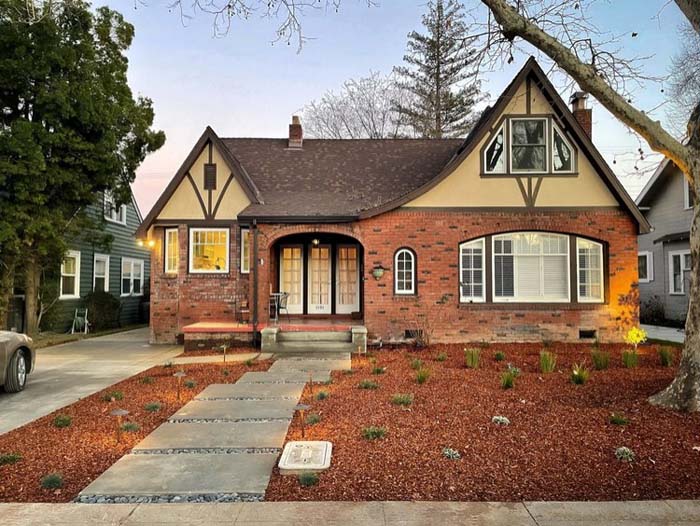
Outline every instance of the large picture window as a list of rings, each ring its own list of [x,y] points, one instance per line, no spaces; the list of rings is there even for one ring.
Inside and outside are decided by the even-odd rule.
[[[80,273],[80,252],[74,251],[68,251],[62,262],[61,267],[60,294],[60,299],[71,299],[80,297],[80,285],[79,281]]]
[[[415,294],[415,255],[410,249],[404,248],[397,251],[395,255],[394,275],[395,281],[395,293],[400,295]]]
[[[547,119],[511,119],[511,170],[514,172],[543,172],[547,171]]]
[[[189,271],[192,273],[227,273],[229,270],[229,230],[216,228],[194,228],[190,230],[189,253]]]
[[[165,250],[164,254],[165,266],[165,272],[168,273],[174,274],[178,272],[179,260],[179,251],[178,228],[165,229]]]
[[[485,241],[483,238],[460,245],[460,302],[483,302],[485,289],[484,284],[485,271],[484,269]]]
[[[578,280],[578,300],[581,302],[602,302],[604,298],[603,293],[603,253],[602,244],[581,238],[577,238]]]

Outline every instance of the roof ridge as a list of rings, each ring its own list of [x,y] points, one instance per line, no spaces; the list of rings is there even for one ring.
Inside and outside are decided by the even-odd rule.
[[[435,138],[412,138],[408,137],[406,138],[322,138],[304,138],[304,141],[344,142],[358,142],[362,141],[371,142],[383,142],[394,141],[398,142],[409,141],[422,141],[427,142],[436,141],[464,141],[465,137]],[[288,140],[288,137],[244,137],[221,137],[220,140],[267,140],[271,141]]]

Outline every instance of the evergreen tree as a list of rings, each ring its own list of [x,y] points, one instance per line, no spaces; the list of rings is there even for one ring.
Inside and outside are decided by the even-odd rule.
[[[404,57],[405,66],[395,68],[400,77],[400,85],[413,95],[407,103],[396,103],[397,108],[418,136],[434,138],[466,136],[475,122],[474,106],[483,98],[470,55],[470,49],[465,40],[467,29],[464,19],[463,6],[456,0],[431,0],[428,4],[428,12],[421,18],[427,34],[414,31],[408,34],[407,53]]]

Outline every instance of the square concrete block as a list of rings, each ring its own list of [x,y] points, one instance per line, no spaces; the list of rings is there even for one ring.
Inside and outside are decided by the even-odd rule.
[[[197,395],[194,399],[201,400],[247,398],[270,399],[275,399],[288,398],[298,400],[302,393],[305,385],[301,383],[283,383],[275,384],[271,383],[249,384],[237,384],[214,384],[210,385]]]
[[[218,494],[226,493],[264,494],[277,458],[277,454],[190,454],[162,455],[140,454],[126,456],[122,458],[81,492],[80,495],[137,496]]]
[[[279,400],[195,400],[188,403],[172,416],[169,420],[190,420],[194,419],[209,420],[221,419],[232,420],[292,418],[297,400],[281,399]]]
[[[237,382],[238,384],[255,383],[307,383],[309,379],[308,373],[302,371],[290,370],[292,371],[272,372],[246,372]],[[314,382],[324,382],[330,380],[330,371],[316,372],[313,376]]]
[[[293,441],[286,444],[280,459],[278,466],[282,475],[296,475],[307,472],[322,472],[330,467],[332,451],[332,443],[327,441]]]
[[[283,358],[277,359],[273,365],[267,370],[270,372],[277,372],[287,370],[315,371],[350,370],[351,364],[349,353],[347,359],[287,359]]]
[[[155,430],[138,444],[134,447],[133,451],[150,450],[184,449],[245,448],[281,448],[284,444],[289,423],[285,421],[267,422],[204,423],[165,423]]]

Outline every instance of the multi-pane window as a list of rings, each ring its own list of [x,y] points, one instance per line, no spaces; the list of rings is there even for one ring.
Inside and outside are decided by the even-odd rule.
[[[127,209],[126,205],[117,206],[113,196],[110,192],[106,191],[104,193],[104,216],[107,220],[125,225],[126,223],[126,217]]]
[[[74,251],[68,251],[61,264],[60,299],[79,298],[80,296],[79,284],[80,268],[80,252]]]
[[[190,230],[189,254],[190,258],[190,267],[189,269],[191,273],[226,273],[229,269],[229,229],[205,228],[194,228]]]
[[[484,301],[484,261],[485,241],[483,238],[460,245],[460,302],[479,302]]]
[[[493,287],[494,301],[503,302],[562,302],[569,301],[569,257],[568,236],[555,234],[527,232],[493,236],[494,282]]]
[[[547,119],[511,119],[511,170],[514,172],[543,172],[547,170]]]
[[[551,127],[553,128],[552,149],[552,168],[554,172],[573,172],[573,149],[557,125],[555,124]]]
[[[121,279],[121,295],[126,296],[131,295],[138,296],[143,294],[144,261],[130,258],[122,258]]]
[[[504,132],[505,125],[502,125],[498,132],[494,136],[485,151],[484,168],[487,173],[505,173],[505,130]]]
[[[694,205],[694,193],[692,189],[688,180],[683,176],[684,186],[684,209],[692,209]]]
[[[94,255],[93,278],[93,290],[96,292],[108,292],[109,288],[109,255],[96,254]]]
[[[638,255],[638,270],[639,282],[644,283],[650,282],[654,280],[653,271],[653,254],[650,252],[640,252]]]
[[[240,268],[242,273],[250,273],[250,229],[241,229],[241,264]]]
[[[397,251],[395,255],[395,294],[415,294],[415,254],[409,249],[404,248]]]
[[[686,273],[691,270],[691,259],[690,252],[686,250],[682,251],[674,251],[669,253],[669,271],[670,293],[673,294],[685,294],[686,286]]]
[[[165,230],[165,250],[164,254],[165,268],[166,273],[178,273],[179,257],[179,249],[178,230],[174,228]]]
[[[604,298],[603,295],[603,255],[602,244],[581,238],[577,238],[578,278],[578,298],[580,302],[602,302]]]

